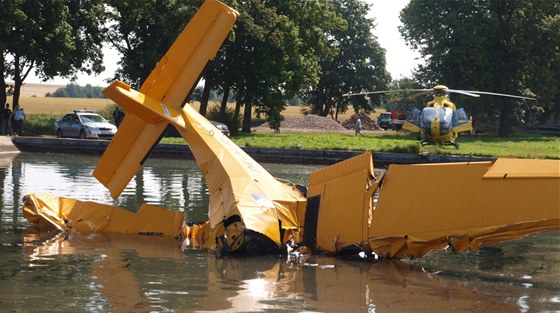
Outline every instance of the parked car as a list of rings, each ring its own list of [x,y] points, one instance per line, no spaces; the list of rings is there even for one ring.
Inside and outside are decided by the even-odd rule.
[[[110,123],[100,115],[95,113],[95,111],[81,110],[74,110],[74,112],[65,115],[60,119],[55,122],[55,130],[58,138],[67,137],[74,137],[83,139],[90,138],[112,138],[115,134],[117,130],[116,126]]]
[[[377,122],[379,126],[385,130],[386,130],[392,127],[392,125],[391,112],[383,112],[378,118]]]
[[[225,135],[230,137],[230,132],[228,126],[225,124],[218,122],[214,121],[210,121],[213,125]],[[180,133],[177,130],[174,126],[170,125],[168,125],[165,135],[165,137],[181,137]]]
[[[219,122],[214,121],[210,121],[213,125],[225,135],[228,136],[230,135],[230,133],[229,129],[227,125]]]

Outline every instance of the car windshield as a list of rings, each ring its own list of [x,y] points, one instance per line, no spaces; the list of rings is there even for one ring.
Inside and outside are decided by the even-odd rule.
[[[99,115],[89,114],[82,114],[80,115],[79,115],[83,123],[94,123],[92,122],[101,123],[105,123],[107,122],[103,117]]]

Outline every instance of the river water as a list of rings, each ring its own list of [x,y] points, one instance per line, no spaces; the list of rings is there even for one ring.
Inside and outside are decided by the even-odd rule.
[[[149,159],[118,201],[113,201],[107,192],[91,175],[99,157],[92,156],[21,153],[16,157],[0,157],[0,312],[452,312],[560,312],[560,232],[554,232],[494,246],[476,253],[472,252],[455,255],[441,251],[416,260],[395,261],[389,260],[374,263],[321,256],[312,256],[298,260],[290,260],[283,256],[220,258],[212,253],[182,246],[174,239],[102,234],[85,236],[40,232],[22,217],[20,200],[26,193],[46,193],[111,204],[134,210],[143,202],[185,212],[189,221],[205,221],[208,195],[204,180],[195,162],[187,160]],[[307,185],[307,175],[320,166],[263,164],[274,176]]]

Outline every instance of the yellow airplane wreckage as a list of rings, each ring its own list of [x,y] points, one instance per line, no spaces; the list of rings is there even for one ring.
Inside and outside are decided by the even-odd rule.
[[[311,173],[309,188],[285,184],[275,179],[261,166],[185,102],[188,95],[208,60],[213,58],[232,27],[238,15],[236,11],[215,0],[207,0],[138,91],[117,80],[103,92],[127,111],[124,121],[92,174],[110,191],[113,198],[118,197],[158,141],[168,124],[172,124],[187,142],[207,182],[210,197],[208,222],[190,227],[185,225],[183,213],[145,204],[135,213],[114,206],[47,195],[27,195],[24,199],[24,216],[33,223],[53,225],[60,230],[78,233],[102,232],[139,234],[182,238],[197,247],[217,250],[221,254],[254,254],[275,253],[292,249],[333,254],[355,253],[366,257],[417,258],[435,249],[449,248],[458,252],[538,233],[560,229],[560,160],[502,159],[486,162],[419,165],[390,165],[384,175],[375,176],[371,151]]]

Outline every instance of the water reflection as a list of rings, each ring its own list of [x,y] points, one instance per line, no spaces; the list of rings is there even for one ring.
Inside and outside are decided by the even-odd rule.
[[[242,311],[321,312],[366,312],[447,311],[448,307],[437,308],[433,305],[447,303],[456,311],[482,311],[516,312],[515,306],[500,302],[460,282],[425,273],[421,267],[396,261],[386,261],[374,264],[323,257],[310,257],[301,263],[290,263],[284,257],[269,256],[245,258],[218,258],[213,255],[196,250],[181,251],[177,241],[172,239],[112,234],[93,234],[89,236],[58,236],[44,241],[38,238],[38,234],[29,231],[24,236],[26,245],[26,255],[29,267],[42,267],[48,262],[65,262],[67,256],[73,258],[80,256],[80,263],[89,265],[89,275],[83,275],[83,285],[87,286],[79,297],[87,301],[86,307],[92,307],[114,312],[160,311],[238,312]]]
[[[455,255],[439,252],[417,260],[371,263],[316,256],[293,262],[283,257],[219,258],[212,254],[186,247],[174,239],[113,234],[93,234],[86,236],[62,235],[53,230],[29,228],[29,223],[21,216],[20,197],[27,193],[48,193],[127,207],[132,210],[144,202],[186,212],[191,220],[205,220],[209,196],[204,181],[194,161],[151,159],[125,190],[125,195],[116,201],[90,175],[97,162],[97,157],[62,155],[22,154],[0,165],[0,302],[4,311],[107,312],[237,312],[244,311],[295,312],[414,312],[482,311],[521,312],[560,311],[560,232],[550,233],[500,245],[480,252]],[[263,164],[275,176],[305,184],[309,173],[318,167]]]
[[[191,160],[161,159],[149,159],[138,173],[127,186],[118,200],[113,200],[107,190],[91,176],[99,157],[78,155],[34,154],[23,153],[12,158],[5,168],[0,167],[0,178],[2,190],[2,196],[1,203],[2,207],[11,209],[19,207],[21,196],[30,193],[51,193],[59,196],[75,198],[84,201],[92,201],[114,205],[134,211],[138,209],[142,203],[148,203],[174,210],[182,211],[186,213],[188,221],[202,221],[207,220],[207,205],[209,201],[208,191],[203,177],[195,162]],[[265,166],[273,175],[306,185],[308,174],[319,167],[298,165],[288,167],[276,164],[269,164]]]

